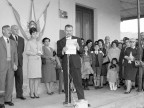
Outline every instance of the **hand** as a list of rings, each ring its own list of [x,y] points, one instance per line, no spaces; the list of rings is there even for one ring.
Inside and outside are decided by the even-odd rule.
[[[131,58],[131,61],[134,61],[135,60],[134,56],[129,57]]]
[[[127,56],[123,57],[129,61],[130,60],[131,62],[131,58]]]
[[[104,53],[101,51],[99,51],[99,53]]]
[[[136,60],[135,63],[136,66],[139,66],[141,62],[140,62]]]
[[[51,57],[49,58],[53,61],[55,61],[55,57]]]
[[[104,53],[101,51],[99,51],[100,54],[101,52],[104,57]]]
[[[43,55],[40,53],[35,54],[38,56],[39,56]]]
[[[66,47],[67,46],[63,47],[62,54],[63,54],[69,49]]]
[[[13,67],[15,72],[17,69],[17,65],[13,64],[15,65]]]
[[[75,45],[77,50],[81,49],[80,48],[78,43],[76,41]]]
[[[42,54],[42,52],[41,51],[37,51],[39,52],[35,55],[41,56]]]
[[[144,66],[144,62],[140,61],[140,63],[143,67]]]

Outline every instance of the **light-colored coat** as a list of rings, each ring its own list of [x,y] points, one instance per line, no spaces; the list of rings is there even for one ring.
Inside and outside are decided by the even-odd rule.
[[[11,56],[11,60],[9,63],[7,60],[7,52],[6,45],[5,41],[3,37],[1,37],[0,40],[0,91],[4,91],[5,93],[5,95],[1,97],[0,98],[0,104],[4,104],[4,101],[8,102],[12,100],[13,85],[14,83],[14,63],[17,67],[18,65],[18,61],[17,50],[16,43],[12,40],[10,38],[10,44]]]
[[[1,37],[0,40],[0,72],[1,72],[5,71],[7,64],[6,66],[7,62],[7,54],[6,45],[5,41],[3,37]],[[11,46],[10,44],[11,50],[11,64],[13,68],[15,63],[15,65],[18,65],[18,60],[17,49],[16,45],[14,41],[10,39],[10,42]]]

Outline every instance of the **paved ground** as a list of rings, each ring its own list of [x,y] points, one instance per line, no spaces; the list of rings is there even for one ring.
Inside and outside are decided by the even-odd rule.
[[[116,91],[110,91],[108,87],[105,87],[105,88],[97,90],[91,88],[91,90],[87,91],[85,91],[85,96],[88,101],[91,105],[91,108],[144,108],[144,92],[138,93],[134,90],[129,94],[124,94],[124,90],[121,88]],[[6,106],[6,108],[67,108],[63,106],[62,103],[64,100],[64,94],[60,94],[56,93],[55,94],[51,96],[46,94],[42,94],[39,99],[32,99],[27,96],[27,100],[23,101],[14,98],[13,101],[15,105],[16,106],[12,107]],[[74,96],[76,100],[76,93],[74,93]],[[70,107],[68,108],[72,108],[74,107]]]

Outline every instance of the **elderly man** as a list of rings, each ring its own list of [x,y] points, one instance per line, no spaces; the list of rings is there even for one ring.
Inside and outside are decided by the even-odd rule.
[[[105,42],[104,46],[107,52],[108,52],[108,51],[110,48],[111,47],[110,42],[110,37],[108,36],[105,37]]]
[[[3,35],[0,39],[0,91],[3,91],[3,95],[1,96],[0,97],[0,108],[5,108],[4,104],[11,106],[15,106],[14,105],[12,102],[12,96],[14,80],[14,71],[18,70],[17,69],[18,61],[17,54],[17,50],[16,45],[14,41],[10,39],[9,38],[11,34],[11,29],[9,25],[6,25],[2,27],[2,31]]]
[[[24,45],[24,39],[20,36],[19,35],[19,29],[17,25],[12,25],[11,28],[12,33],[10,37],[10,39],[14,40],[17,46],[18,58],[18,68],[15,72],[14,77],[15,75],[15,81],[16,93],[16,97],[22,100],[24,100],[27,98],[23,97],[23,88],[22,90],[23,84],[23,68],[22,70],[23,64],[23,59]]]

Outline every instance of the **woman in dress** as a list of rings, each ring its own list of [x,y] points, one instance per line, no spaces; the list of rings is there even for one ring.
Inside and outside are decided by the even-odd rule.
[[[83,82],[84,88],[85,90],[89,90],[88,85],[89,74],[93,74],[94,73],[92,67],[91,68],[92,60],[92,59],[89,53],[88,52],[88,48],[86,45],[84,48],[84,54],[82,56],[82,65],[81,70]]]
[[[28,70],[27,69],[28,73],[29,83],[30,91],[30,97],[33,98],[39,98],[38,92],[38,88],[41,76],[41,62],[42,48],[41,44],[37,42],[39,41],[35,40],[37,39],[37,29],[35,28],[31,28],[29,32],[30,32],[31,38],[32,39],[28,41],[26,47],[25,51],[27,56],[28,56],[28,66],[27,64]]]
[[[50,46],[49,48],[50,40],[49,38],[44,38],[42,41],[44,45],[42,48],[43,49],[43,53],[42,58],[45,58],[46,60],[46,64],[43,64],[42,67],[42,82],[44,82],[47,90],[47,94],[52,95],[54,93],[52,89],[53,87],[54,82],[56,82],[56,68],[55,70],[56,66],[56,56],[53,56],[53,50]]]
[[[103,83],[107,84],[106,83],[106,79],[107,71],[107,63],[103,63],[102,66],[101,74],[101,78],[99,79],[101,79],[101,83],[100,87],[103,88]],[[99,48],[99,52],[100,50],[103,56],[103,62],[106,57],[107,57],[106,50],[104,47],[104,41],[101,39],[99,39],[98,42]]]
[[[110,62],[113,58],[117,58],[117,59],[119,62],[120,50],[118,47],[118,43],[115,41],[114,40],[111,44],[111,47],[108,52],[108,57],[110,60]]]
[[[127,90],[126,88],[125,94],[127,94],[131,92],[132,82],[135,82],[136,75],[137,71],[137,67],[135,65],[135,60],[138,59],[138,50],[135,46],[136,44],[136,40],[134,39],[130,39],[130,47],[126,48],[125,52],[124,53],[124,75],[126,82],[126,86]]]

